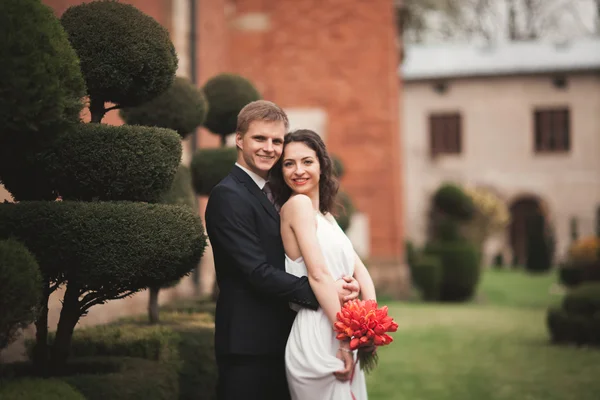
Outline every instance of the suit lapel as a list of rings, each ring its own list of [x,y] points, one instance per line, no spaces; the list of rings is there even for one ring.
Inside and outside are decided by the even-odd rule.
[[[231,173],[236,179],[244,185],[253,196],[257,198],[263,207],[271,217],[275,219],[279,223],[280,219],[279,215],[273,204],[269,200],[265,194],[256,184],[248,174],[238,167],[234,166]]]

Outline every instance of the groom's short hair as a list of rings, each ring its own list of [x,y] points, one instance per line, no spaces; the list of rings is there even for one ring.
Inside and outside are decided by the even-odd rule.
[[[284,123],[286,132],[289,130],[289,122],[286,113],[278,106],[274,103],[266,100],[257,100],[246,105],[238,114],[236,132],[243,135],[248,131],[250,124],[254,121],[262,121],[273,122],[280,121]]]

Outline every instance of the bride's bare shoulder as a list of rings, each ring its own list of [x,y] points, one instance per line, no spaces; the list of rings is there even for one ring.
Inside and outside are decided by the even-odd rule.
[[[303,194],[297,194],[292,196],[282,205],[280,212],[280,216],[283,218],[288,218],[297,213],[305,213],[308,211],[312,210],[312,203],[309,197]]]

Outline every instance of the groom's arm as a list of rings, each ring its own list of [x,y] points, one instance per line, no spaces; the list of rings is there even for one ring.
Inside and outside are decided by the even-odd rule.
[[[307,277],[298,278],[269,264],[265,253],[261,245],[254,221],[254,217],[251,207],[239,201],[239,196],[226,187],[221,186],[215,188],[211,194],[205,217],[208,235],[211,241],[218,242],[234,260],[234,264],[246,278],[247,282],[254,288],[262,293],[276,297],[315,310],[320,306],[311,288]]]

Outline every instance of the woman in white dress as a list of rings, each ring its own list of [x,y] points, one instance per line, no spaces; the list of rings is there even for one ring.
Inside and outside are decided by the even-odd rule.
[[[349,343],[336,340],[333,325],[341,306],[334,282],[344,276],[353,276],[360,283],[362,299],[376,299],[373,282],[366,268],[354,250],[351,243],[332,216],[338,184],[333,174],[332,161],[320,136],[311,130],[299,130],[285,135],[283,155],[271,172],[269,183],[277,203],[281,205],[281,233],[285,251],[287,272],[300,276],[307,276],[320,305],[317,311],[296,307],[298,312],[287,343],[285,357],[288,382],[292,400],[367,400],[365,377],[358,364],[349,375],[357,351],[350,351]]]

